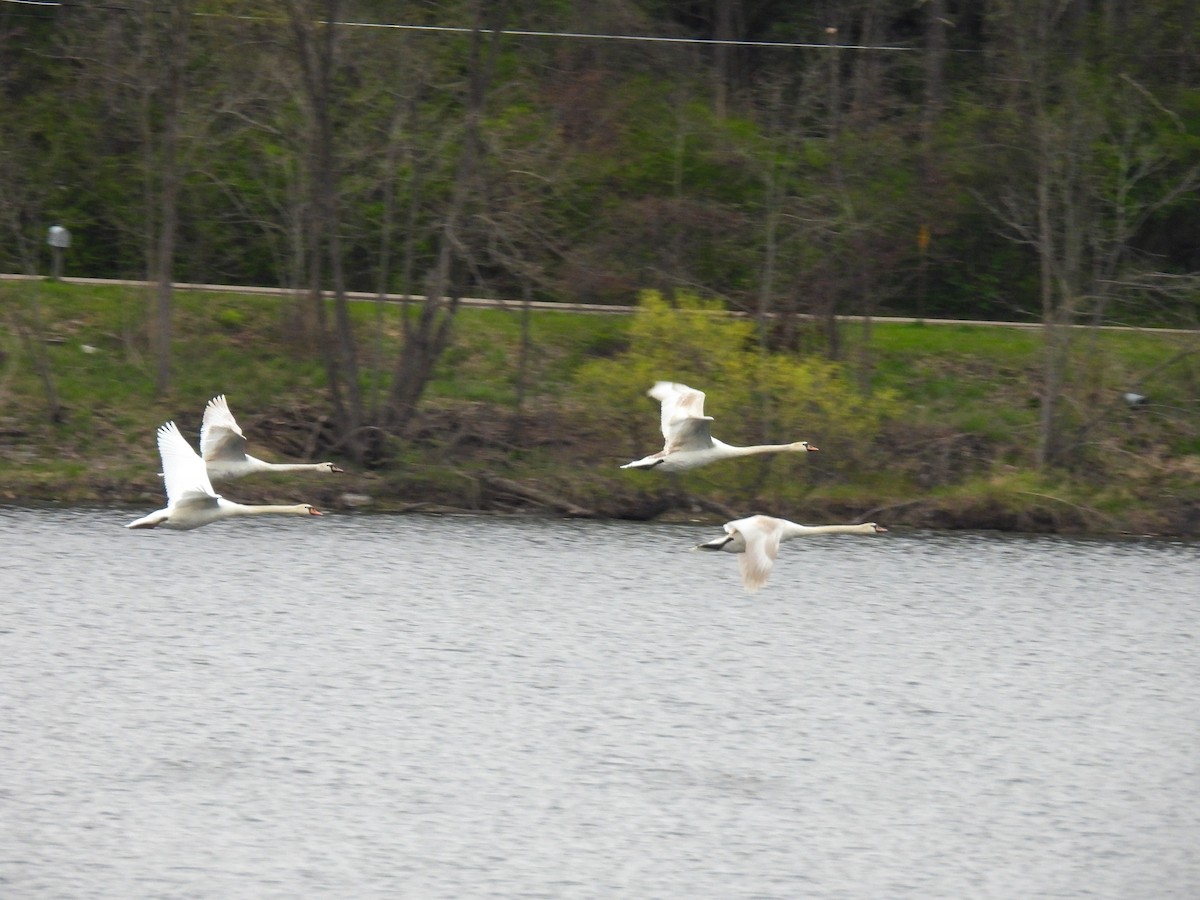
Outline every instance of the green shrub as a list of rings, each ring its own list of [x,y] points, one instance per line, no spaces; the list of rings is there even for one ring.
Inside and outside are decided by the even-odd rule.
[[[229,332],[239,332],[245,327],[246,321],[245,315],[238,309],[230,307],[223,307],[216,310],[214,314],[214,321],[223,329]]]
[[[714,417],[713,433],[731,444],[781,443],[804,439],[821,447],[824,455],[803,477],[803,483],[841,478],[863,462],[885,417],[899,409],[894,391],[884,390],[864,395],[840,364],[818,357],[800,357],[764,351],[759,345],[753,321],[727,316],[719,303],[682,294],[671,307],[656,291],[645,291],[629,332],[629,349],[610,358],[590,360],[581,366],[575,383],[590,402],[593,415],[608,422],[631,459],[661,447],[658,411],[645,393],[658,380],[680,381],[709,394],[704,412]],[[746,461],[728,466],[721,481],[746,492],[761,484],[775,457],[763,456],[759,465]]]

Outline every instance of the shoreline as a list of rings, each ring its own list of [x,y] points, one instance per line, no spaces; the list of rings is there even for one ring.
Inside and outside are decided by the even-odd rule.
[[[276,476],[217,485],[218,492],[244,503],[311,502],[327,514],[372,515],[467,515],[714,524],[761,512],[807,522],[845,522],[878,521],[887,527],[946,532],[962,531],[1104,539],[1143,538],[1185,540],[1200,539],[1200,507],[1188,502],[1154,509],[1153,514],[1134,508],[1121,517],[1106,515],[1071,502],[1046,495],[1031,496],[1024,505],[1000,504],[993,498],[964,496],[852,502],[815,498],[796,509],[734,508],[721,502],[658,486],[601,500],[574,493],[553,493],[511,477],[474,476],[471,491],[412,484],[412,490],[401,490],[389,482],[390,472],[373,472],[298,482],[275,481]],[[140,482],[119,486],[112,480],[22,479],[10,471],[0,484],[0,507],[18,509],[62,508],[121,509],[133,514],[163,505],[166,497]]]

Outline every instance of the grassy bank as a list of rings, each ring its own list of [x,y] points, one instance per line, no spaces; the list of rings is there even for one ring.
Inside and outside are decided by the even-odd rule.
[[[1061,399],[1070,416],[1072,443],[1066,465],[1047,474],[1036,471],[1041,339],[1036,331],[972,326],[846,325],[841,332],[838,376],[880,402],[877,427],[798,408],[812,399],[784,391],[773,411],[736,405],[733,387],[703,380],[715,434],[733,443],[806,438],[822,446],[822,453],[722,463],[676,479],[617,467],[661,446],[657,412],[629,349],[631,317],[533,313],[525,356],[519,310],[461,310],[453,346],[444,356],[419,419],[406,434],[390,438],[383,457],[335,479],[270,477],[240,482],[226,491],[240,500],[307,500],[336,509],[365,503],[372,509],[448,507],[637,517],[678,516],[713,518],[763,510],[803,521],[873,519],[892,525],[1096,533],[1200,534],[1200,362],[1195,335],[1084,331],[1076,335],[1069,386]],[[320,354],[313,343],[295,339],[287,300],[226,294],[178,293],[172,391],[156,398],[144,326],[149,298],[137,290],[37,282],[0,285],[5,328],[0,363],[0,499],[12,503],[56,501],[146,506],[162,499],[153,429],[171,418],[195,441],[205,401],[224,392],[260,455],[271,460],[336,453]],[[354,304],[368,406],[383,395],[399,341],[401,308]],[[605,393],[581,374],[607,361],[631,380]],[[705,378],[705,361],[686,360],[685,371],[657,371],[654,377]],[[784,411],[797,415],[805,434],[771,434]],[[1149,402],[1134,409],[1121,398],[1128,389],[1147,395]],[[821,337],[800,331],[797,346],[815,348]],[[63,409],[57,423],[49,415],[51,391]]]

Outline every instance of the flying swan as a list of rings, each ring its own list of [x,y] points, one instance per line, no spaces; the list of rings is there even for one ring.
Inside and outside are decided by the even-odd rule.
[[[315,471],[330,473],[339,473],[345,471],[332,462],[279,464],[266,462],[246,454],[246,438],[228,407],[225,395],[219,395],[210,400],[204,411],[200,435],[201,452],[210,478],[214,480],[225,480],[238,478],[258,472]]]
[[[666,442],[662,451],[626,464],[620,468],[645,469],[659,468],[663,471],[683,471],[720,460],[771,452],[811,452],[819,449],[805,441],[779,445],[763,445],[739,447],[726,444],[712,437],[710,431],[712,417],[704,415],[703,409],[705,394],[680,383],[659,381],[648,391],[647,395],[661,402],[661,428]]]
[[[765,584],[771,572],[781,542],[801,537],[833,533],[856,534],[874,534],[887,532],[886,528],[875,523],[866,523],[854,525],[835,525],[805,526],[782,519],[763,515],[749,517],[724,524],[725,536],[697,545],[694,550],[724,551],[739,554],[739,567],[744,587],[750,592],[755,592]]]
[[[173,421],[158,427],[157,438],[168,502],[166,507],[127,524],[132,529],[163,527],[179,530],[191,530],[229,517],[268,515],[321,515],[320,511],[308,504],[288,506],[272,505],[244,505],[222,498],[213,489],[203,460],[187,442]]]

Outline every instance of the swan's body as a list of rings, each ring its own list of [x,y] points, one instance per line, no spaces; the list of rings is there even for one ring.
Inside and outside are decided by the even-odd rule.
[[[699,545],[694,549],[739,553],[739,567],[744,586],[750,592],[757,591],[768,580],[781,542],[801,537],[833,533],[856,534],[873,534],[887,532],[886,528],[875,523],[811,526],[800,525],[786,520],[763,515],[749,517],[724,524],[725,536]]]
[[[225,480],[237,478],[259,472],[312,471],[332,473],[345,471],[332,462],[276,464],[267,462],[248,455],[246,451],[246,438],[229,409],[225,395],[220,395],[209,401],[204,412],[200,436],[201,453],[210,479]]]
[[[620,468],[646,469],[657,468],[663,471],[682,471],[721,460],[765,453],[784,452],[811,452],[819,449],[805,441],[779,445],[733,446],[712,438],[710,431],[712,417],[704,415],[703,409],[705,394],[682,384],[664,381],[656,383],[647,394],[661,403],[661,426],[665,443],[662,451],[626,464]]]
[[[167,506],[126,525],[132,529],[163,527],[179,530],[194,529],[229,517],[265,515],[322,515],[318,510],[307,504],[288,506],[262,505],[249,506],[227,500],[213,490],[204,462],[181,434],[173,421],[158,428],[157,439],[163,467],[163,475],[168,502]]]

